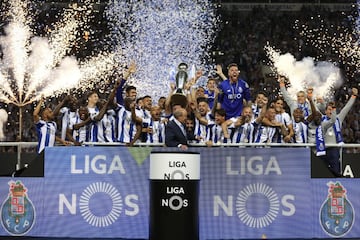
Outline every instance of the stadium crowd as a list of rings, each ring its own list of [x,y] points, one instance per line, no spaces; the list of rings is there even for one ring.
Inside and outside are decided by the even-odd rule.
[[[210,75],[206,86],[198,86],[195,80],[204,74],[199,70],[194,79],[189,79],[186,89],[180,94],[176,93],[176,86],[171,86],[170,94],[159,99],[154,99],[150,96],[137,96],[136,89],[126,83],[127,76],[136,70],[136,63],[129,64],[127,73],[115,80],[103,94],[94,91],[80,97],[70,96],[61,96],[57,98],[47,99],[48,116],[34,105],[24,106],[23,134],[20,140],[18,134],[18,108],[10,104],[1,105],[9,113],[8,123],[4,130],[7,141],[38,141],[37,128],[33,119],[36,114],[36,122],[47,120],[56,120],[58,128],[56,133],[62,144],[70,144],[79,145],[83,142],[118,142],[131,145],[137,142],[158,143],[165,143],[165,129],[167,122],[172,120],[172,116],[178,114],[180,108],[186,108],[189,116],[186,122],[186,131],[193,133],[197,138],[193,140],[211,146],[218,143],[248,143],[257,142],[314,143],[316,139],[316,126],[308,127],[319,112],[325,117],[328,104],[320,101],[313,102],[311,88],[287,98],[287,92],[282,78],[268,73],[268,59],[263,48],[267,42],[285,52],[290,52],[299,59],[317,54],[316,50],[311,46],[305,45],[299,34],[294,28],[295,21],[300,20],[313,25],[312,16],[321,14],[324,21],[335,26],[350,24],[347,20],[348,13],[328,11],[317,7],[307,7],[299,11],[285,12],[268,11],[262,8],[255,8],[250,12],[232,13],[220,11],[222,18],[221,30],[215,41],[212,53],[213,62],[217,64],[216,74]],[[341,133],[345,143],[360,143],[360,105],[357,97],[360,81],[355,74],[349,74],[347,66],[341,66],[345,80],[343,86],[335,91],[332,107],[340,112],[350,101],[352,106],[348,111],[342,123]],[[78,49],[79,57],[86,51],[92,51],[90,42],[86,49]],[[325,58],[336,61],[338,57],[332,51]],[[291,99],[297,99],[296,107],[292,107]],[[95,28],[106,29],[106,23]],[[13,151],[13,148],[2,148],[3,151]],[[358,152],[359,148],[348,150]]]

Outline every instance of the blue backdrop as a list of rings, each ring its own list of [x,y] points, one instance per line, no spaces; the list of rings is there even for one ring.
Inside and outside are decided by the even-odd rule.
[[[306,238],[345,237],[352,238],[360,236],[360,230],[353,227],[358,218],[355,213],[360,207],[360,203],[355,200],[360,194],[357,179],[310,179],[310,153],[308,148],[192,148],[191,151],[199,152],[201,157],[200,204],[200,239],[212,239],[269,238]],[[148,238],[149,210],[149,155],[151,151],[177,151],[172,148],[155,148],[143,147],[137,148],[115,147],[56,147],[45,149],[45,178],[0,178],[1,224],[0,235],[59,237],[142,238]]]

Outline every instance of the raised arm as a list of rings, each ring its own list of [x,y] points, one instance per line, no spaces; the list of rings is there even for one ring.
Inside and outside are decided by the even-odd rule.
[[[43,96],[42,96],[39,101],[35,109],[34,108],[33,117],[34,123],[35,123],[39,122],[40,118],[40,115],[39,115],[42,105],[44,101],[44,100]]]
[[[136,65],[134,61],[131,61],[129,66],[127,70],[125,72],[123,77],[126,81],[130,75],[136,72]]]
[[[125,72],[122,79],[119,79],[116,84],[117,86],[115,93],[116,95],[116,100],[118,104],[123,105],[123,100],[124,102],[123,95],[124,87],[126,82],[130,75],[136,71],[136,64],[133,62],[131,62],[128,68]]]
[[[119,86],[119,82],[117,81],[115,84],[113,89],[109,95],[108,99],[104,105],[103,105],[98,114],[94,117],[94,121],[100,121],[102,119],[106,112],[110,103],[113,101],[114,101],[115,95]]]
[[[169,115],[170,114],[172,113],[171,104],[171,98],[176,88],[175,84],[173,83],[171,83],[170,86],[170,91],[168,97],[166,98],[165,105],[165,114]]]
[[[306,121],[310,123],[311,122],[312,122],[317,111],[317,110],[314,103],[312,97],[313,99],[313,92],[312,88],[309,88],[307,91],[307,98],[310,104],[311,109],[311,113],[306,119]]]
[[[222,67],[220,64],[217,64],[216,67],[216,72],[219,77],[223,80],[226,80],[227,78],[223,72]]]
[[[345,105],[337,116],[339,118],[340,122],[344,122],[343,121],[348,113],[355,102],[358,95],[358,89],[356,88],[352,88],[352,95],[346,105]]]
[[[224,138],[229,139],[230,139],[230,135],[228,129],[229,126],[233,123],[232,119],[229,119],[225,121],[221,124],[221,127],[223,132]]]
[[[326,132],[328,128],[332,127],[336,121],[337,114],[336,113],[336,109],[335,106],[332,110],[331,114],[331,118],[328,120],[324,120],[321,122],[321,126],[323,130],[324,134]]]
[[[70,101],[71,97],[71,95],[66,95],[66,96],[55,108],[53,112],[54,117],[58,116],[59,113],[61,108],[67,103]]]
[[[283,76],[279,76],[278,81],[279,81],[280,91],[285,101],[288,105],[290,109],[291,114],[297,107],[296,101],[294,101],[290,94],[288,92],[285,86],[285,77]]]

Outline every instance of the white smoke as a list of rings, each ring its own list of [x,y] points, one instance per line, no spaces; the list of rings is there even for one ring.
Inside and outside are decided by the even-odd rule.
[[[292,54],[288,53],[282,55],[268,46],[265,49],[269,57],[272,61],[277,74],[286,76],[289,80],[291,86],[287,89],[291,95],[296,96],[296,92],[301,91],[305,91],[309,88],[314,88],[314,96],[319,96],[325,99],[332,99],[333,91],[337,88],[342,85],[343,81],[339,68],[330,62],[322,62],[324,61],[316,62],[312,57],[306,57],[299,61],[298,62]]]

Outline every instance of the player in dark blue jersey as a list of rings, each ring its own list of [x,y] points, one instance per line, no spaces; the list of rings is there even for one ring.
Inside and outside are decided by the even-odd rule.
[[[221,106],[226,112],[226,120],[232,117],[236,117],[240,116],[243,108],[244,103],[249,106],[251,105],[251,99],[249,86],[243,79],[239,78],[240,72],[236,64],[233,63],[228,66],[228,79],[223,81],[219,84],[219,88],[221,92],[220,99]]]

